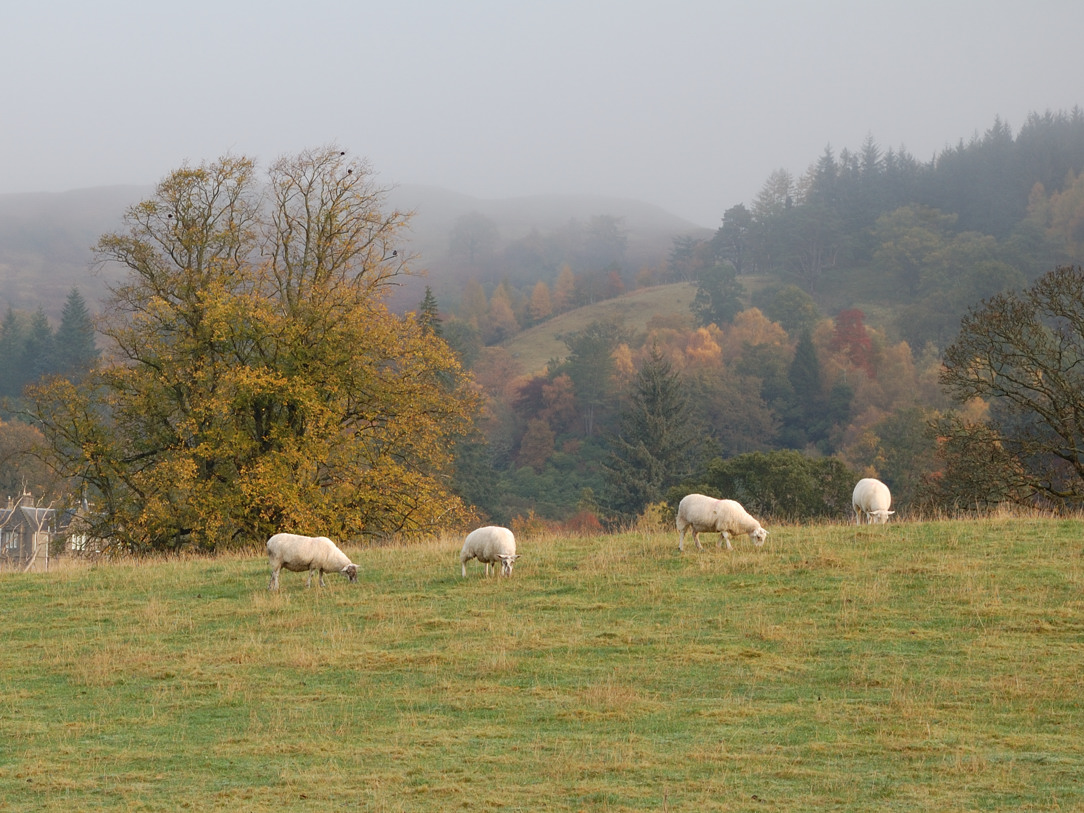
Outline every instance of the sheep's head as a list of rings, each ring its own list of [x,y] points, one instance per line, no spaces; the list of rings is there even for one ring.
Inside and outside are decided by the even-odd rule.
[[[514,562],[519,558],[519,555],[500,554],[499,557],[501,564],[501,576],[509,576],[512,574]]]
[[[353,583],[357,581],[357,565],[352,563],[342,568],[341,572],[348,578],[349,582]]]
[[[751,536],[756,547],[759,547],[763,545],[767,537],[768,533],[764,528],[760,527],[753,532]]]
[[[890,515],[895,513],[894,511],[881,509],[883,510],[870,511],[870,518],[872,523],[877,524],[883,524],[887,522]]]

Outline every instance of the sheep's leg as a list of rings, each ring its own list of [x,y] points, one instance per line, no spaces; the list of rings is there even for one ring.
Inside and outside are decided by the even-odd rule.
[[[278,584],[279,568],[272,568],[270,581],[268,590],[278,590]]]
[[[683,544],[685,535],[687,528],[681,528],[679,532],[679,552],[683,552]]]
[[[317,571],[318,575],[319,587],[326,587],[325,581],[323,577],[323,573],[322,569]]]
[[[312,581],[312,569],[310,568],[307,573],[306,588],[310,588]]]
[[[693,538],[696,544],[698,551],[703,551],[703,547],[700,541],[699,536],[699,532],[694,526],[693,531]]]
[[[720,539],[717,543],[717,547],[721,547],[723,542],[725,541],[727,550],[733,550],[729,534],[726,530],[720,533]]]

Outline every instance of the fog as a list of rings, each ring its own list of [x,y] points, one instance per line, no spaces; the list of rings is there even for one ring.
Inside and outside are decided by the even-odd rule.
[[[1084,4],[1073,0],[943,2],[760,2],[608,0],[342,2],[338,0],[192,0],[186,3],[40,1],[8,4],[3,14],[4,48],[0,50],[0,192],[54,192],[95,186],[154,183],[184,162],[197,163],[231,152],[269,161],[283,154],[333,142],[370,161],[383,184],[429,184],[484,198],[580,193],[632,198],[658,205],[701,226],[716,226],[727,207],[752,200],[772,171],[783,168],[799,176],[827,147],[856,149],[870,136],[883,148],[903,146],[920,161],[989,128],[997,116],[1016,132],[1029,114],[1084,105],[1079,49]]]

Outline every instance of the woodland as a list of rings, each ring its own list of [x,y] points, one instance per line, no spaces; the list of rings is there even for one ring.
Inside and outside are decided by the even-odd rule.
[[[947,444],[946,422],[975,427],[990,418],[990,401],[973,392],[955,401],[942,385],[943,359],[965,316],[995,294],[1022,289],[1057,267],[1081,262],[1084,247],[1084,112],[1033,114],[1016,133],[999,119],[986,131],[921,163],[904,149],[883,149],[870,137],[857,149],[825,150],[802,175],[775,171],[754,200],[725,209],[714,235],[676,236],[666,262],[634,268],[624,261],[621,222],[604,216],[499,246],[493,226],[478,216],[460,218],[449,239],[461,269],[476,271],[440,309],[444,336],[460,353],[487,395],[479,444],[461,450],[462,487],[470,499],[502,522],[526,516],[576,525],[625,520],[696,487],[735,496],[774,516],[846,516],[854,477],[878,476],[891,486],[898,506],[914,512],[986,508],[1006,497],[993,472],[970,491],[957,489],[943,477],[969,443]],[[649,288],[674,301],[696,291],[683,314],[660,304],[656,316],[633,324],[593,315],[601,301]],[[556,338],[564,347],[540,369],[524,369],[516,336],[524,332],[537,342],[542,325],[569,311]]]
[[[94,480],[73,450],[92,427],[78,419],[99,409],[56,349],[84,347],[86,368],[97,369],[97,348],[60,336],[81,321],[77,290],[72,292],[55,335],[43,315],[9,310],[0,338],[24,371],[3,378],[8,389],[42,374],[59,373],[29,399],[8,391],[0,437],[7,475],[56,495],[81,491],[116,498],[122,482],[141,507],[114,514],[139,531],[129,545],[173,548],[253,538],[284,521],[316,521],[333,514],[372,534],[409,533],[472,520],[588,531],[661,511],[690,489],[725,494],[772,518],[846,517],[854,478],[875,475],[890,485],[900,513],[985,509],[1006,500],[1076,501],[1074,489],[1040,487],[1021,475],[1007,489],[1002,468],[971,479],[962,491],[946,473],[1012,463],[1013,453],[998,423],[1006,393],[963,383],[965,328],[983,326],[983,307],[1037,287],[1055,269],[1078,265],[1084,252],[1084,111],[1033,114],[1016,132],[1003,121],[925,161],[868,139],[856,149],[825,149],[802,174],[774,171],[753,200],[724,209],[717,229],[673,235],[665,257],[645,261],[622,217],[602,213],[510,239],[492,218],[475,211],[458,217],[448,231],[446,255],[432,263],[417,302],[369,322],[385,302],[390,278],[410,271],[405,262],[387,266],[408,216],[380,211],[381,197],[367,190],[359,216],[382,224],[381,254],[336,266],[339,283],[305,275],[309,258],[283,263],[274,294],[317,332],[269,350],[269,334],[253,334],[257,320],[225,307],[214,318],[234,345],[222,356],[222,334],[187,336],[224,366],[232,352],[257,378],[209,377],[205,383],[217,400],[228,378],[233,398],[203,428],[199,455],[174,455],[166,469],[119,472],[119,461],[170,446],[193,446],[190,411],[165,440],[135,417],[149,403],[131,399],[116,416],[143,435],[138,444],[112,449],[112,473]],[[177,314],[203,317],[208,301],[189,289],[177,313],[151,312],[157,269],[141,252],[164,233],[176,234],[164,211],[185,218],[208,173],[222,164],[180,171],[128,215],[131,232],[103,236],[97,251],[141,274],[146,291],[126,286],[103,336],[134,366],[148,361],[139,342],[155,340],[159,361],[173,351]],[[353,439],[380,425],[364,454],[338,461],[349,473],[309,464],[302,439],[318,413],[323,454],[333,458],[331,438],[348,426]],[[243,277],[238,245],[216,236],[219,259],[204,268],[212,277],[169,278],[182,288],[209,281],[248,307],[265,277],[229,281],[219,273],[225,261]],[[225,529],[176,494],[179,481],[196,493],[201,479],[218,484],[239,518]],[[311,153],[286,175],[324,183],[322,204],[337,218],[347,190],[314,166],[341,168],[338,156]],[[422,509],[418,498],[406,516],[375,476],[384,469],[407,491],[454,506],[446,516]],[[388,376],[367,377],[365,367],[430,378],[414,392],[418,408],[406,411]],[[305,298],[322,290],[350,314],[351,335],[339,334]],[[268,233],[273,255],[299,225],[285,196]],[[239,441],[238,418],[263,397],[268,424]],[[179,388],[195,369],[178,366],[170,380],[149,384],[141,399]],[[287,500],[273,500],[285,467],[308,472]],[[27,438],[40,431],[55,455],[25,456]],[[631,318],[606,306],[635,299],[652,305]],[[429,445],[403,441],[418,426],[430,427]],[[192,406],[190,391],[161,413],[171,416]],[[345,362],[347,346],[367,347],[356,364]],[[330,356],[304,352],[327,340],[336,348]],[[295,392],[287,378],[300,370],[311,377]],[[211,441],[234,445],[227,454],[205,454]],[[260,455],[273,447],[280,455],[272,472]],[[543,346],[560,348],[540,361],[528,351]],[[275,506],[251,510],[253,493]],[[320,365],[347,372],[312,377]],[[327,235],[330,259],[343,246]],[[114,396],[131,385],[114,379]]]

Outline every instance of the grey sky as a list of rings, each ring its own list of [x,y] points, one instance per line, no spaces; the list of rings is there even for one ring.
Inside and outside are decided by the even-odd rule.
[[[56,191],[114,184],[152,184],[187,160],[195,164],[231,152],[269,161],[279,155],[334,142],[371,161],[383,183],[422,183],[488,198],[566,192],[640,198],[707,226],[716,226],[726,207],[752,199],[775,168],[802,174],[826,147],[857,149],[869,134],[884,148],[904,146],[920,160],[988,128],[998,115],[1016,131],[1029,113],[1084,106],[1080,48],[1084,6],[1079,0],[893,2],[666,0],[441,0],[305,0],[190,0],[184,3],[117,0],[0,0],[0,192]]]

